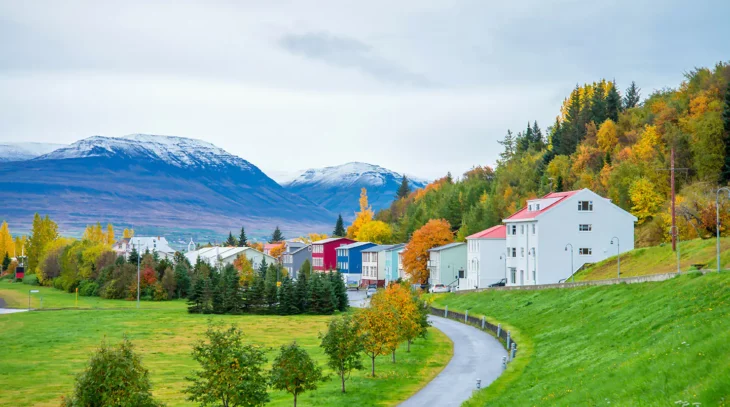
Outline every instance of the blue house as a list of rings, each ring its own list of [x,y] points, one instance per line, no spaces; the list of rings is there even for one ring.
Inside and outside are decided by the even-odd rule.
[[[342,274],[348,284],[360,283],[362,272],[362,260],[361,251],[377,245],[373,243],[367,242],[356,242],[351,244],[341,246],[336,249],[337,255],[337,266],[338,272]]]
[[[402,264],[399,260],[400,253],[404,250],[406,244],[397,244],[385,250],[385,282],[386,286],[392,282],[396,281],[400,278],[404,277],[401,272]]]

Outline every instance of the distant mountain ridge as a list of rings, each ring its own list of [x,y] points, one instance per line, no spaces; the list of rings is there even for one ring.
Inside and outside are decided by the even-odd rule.
[[[282,184],[288,191],[301,195],[335,213],[340,213],[347,218],[352,218],[355,211],[359,210],[358,203],[361,188],[366,188],[370,204],[376,211],[390,205],[403,179],[403,175],[376,165],[359,162],[351,162],[342,165],[308,170],[302,172],[291,180]],[[411,189],[420,188],[426,185],[426,181],[412,178],[407,176]]]
[[[122,137],[90,137],[27,161],[0,164],[0,187],[10,199],[0,201],[0,217],[30,221],[33,212],[47,213],[62,224],[80,226],[96,221],[167,227],[207,228],[224,231],[240,228],[242,224],[250,227],[271,228],[278,224],[285,230],[325,230],[334,222],[336,215],[309,201],[287,191],[251,163],[207,142],[179,137],[134,134]]]
[[[0,162],[8,162],[23,161],[35,158],[66,146],[65,144],[30,142],[0,142]]]

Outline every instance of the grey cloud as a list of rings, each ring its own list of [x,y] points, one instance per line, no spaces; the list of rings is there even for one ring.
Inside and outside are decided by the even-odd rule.
[[[431,88],[434,84],[424,76],[410,71],[394,62],[388,60],[379,56],[371,46],[353,38],[333,35],[325,32],[312,32],[301,34],[288,34],[279,39],[279,45],[290,53],[326,63],[333,66],[351,69],[355,69],[384,82]]]

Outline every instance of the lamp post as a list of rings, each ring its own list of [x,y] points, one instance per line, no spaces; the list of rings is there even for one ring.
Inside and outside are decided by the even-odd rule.
[[[618,265],[617,278],[621,279],[620,278],[620,242],[618,237],[615,236],[611,238],[611,244],[613,244],[614,239],[616,240],[617,248],[617,259]]]
[[[500,255],[500,259],[503,259],[504,261],[505,283],[505,285],[508,281],[507,270],[507,257],[505,252],[504,252]]]
[[[720,192],[724,191],[728,193],[728,198],[730,198],[730,187],[720,187],[716,192],[716,231],[717,241],[716,246],[717,264],[717,268],[718,274],[721,270],[720,257],[720,221],[719,200]]]
[[[139,310],[140,306],[140,256],[141,258],[139,251],[134,243],[132,245],[134,250],[138,251],[137,252],[137,305],[136,305]]]
[[[570,268],[571,274],[571,282],[575,283],[574,282],[574,275],[573,258],[573,254],[574,250],[572,244],[568,243],[565,247],[565,251],[568,251],[568,247],[570,246],[571,264],[571,270]]]
[[[679,274],[681,273],[680,260],[680,240],[678,228],[675,224],[669,228],[670,233],[673,233],[673,236],[675,236],[676,243],[677,261],[677,273]]]

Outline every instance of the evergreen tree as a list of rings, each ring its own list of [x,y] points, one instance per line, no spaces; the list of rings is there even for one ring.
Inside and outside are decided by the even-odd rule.
[[[593,86],[594,90],[590,105],[590,119],[585,122],[587,123],[593,121],[598,128],[607,118],[606,107],[605,92],[603,84],[603,81],[599,83]]]
[[[240,235],[238,241],[238,245],[239,247],[243,247],[247,246],[248,241],[247,240],[247,236],[246,236],[244,227],[242,225]]]
[[[281,242],[285,240],[285,238],[280,229],[278,225],[277,225],[268,243],[272,243]]]
[[[224,303],[224,298],[226,294],[225,290],[225,286],[221,284],[221,276],[219,270],[213,270],[210,275],[209,284],[211,303],[211,312],[217,314],[221,314],[225,313]]]
[[[278,271],[277,265],[271,264],[268,269],[265,279],[264,295],[264,299],[267,306],[270,311],[272,311],[276,305],[277,301],[277,293]]]
[[[730,84],[729,82],[725,93],[722,117],[724,133],[725,155],[723,169],[721,175],[721,183],[727,184],[730,180]]]
[[[304,313],[308,311],[309,283],[309,273],[300,272],[297,277],[297,280],[294,289],[294,302],[300,313]]]
[[[2,270],[3,272],[7,270],[11,262],[11,260],[7,252],[6,251],[2,264]]]
[[[634,81],[632,81],[631,84],[627,90],[624,98],[623,105],[624,109],[628,109],[633,108],[638,106],[640,101],[640,91],[641,89],[637,87]]]
[[[618,92],[614,81],[611,86],[606,97],[606,112],[607,118],[618,124],[619,113],[622,109],[621,108],[621,97]]]
[[[228,265],[224,268],[222,282],[221,286],[225,286],[223,305],[226,313],[237,314],[241,313],[243,307],[242,302],[239,279],[237,271],[232,265]]]
[[[334,311],[336,307],[336,303],[335,294],[329,279],[321,273],[318,273],[312,276],[311,281],[309,301],[309,310],[313,313],[323,315],[331,315]]]
[[[448,184],[453,184],[453,178],[451,172],[449,171],[446,176],[446,180]]]
[[[347,293],[347,287],[341,274],[336,271],[329,273],[330,281],[331,285],[332,285],[335,297],[335,305],[336,309],[343,312],[347,310],[349,306],[349,299]]]
[[[202,313],[203,307],[202,301],[204,296],[205,286],[205,280],[202,278],[198,278],[195,282],[193,289],[188,296],[188,301],[187,301],[189,313]]]
[[[291,315],[298,314],[300,311],[296,303],[297,298],[294,286],[291,279],[287,275],[283,280],[278,292],[278,305],[277,310],[279,315]]]
[[[209,314],[213,312],[212,300],[214,291],[210,277],[203,279],[203,287],[204,287],[202,295],[200,299],[201,307],[201,313],[205,314]],[[212,276],[216,271],[212,271],[210,274]]]
[[[229,235],[225,243],[226,246],[232,247],[236,247],[238,244],[235,238],[229,230]]]
[[[310,277],[311,271],[311,264],[309,260],[310,259],[305,259],[300,268],[297,275],[297,278],[302,275],[306,275],[306,277]]]
[[[577,84],[576,87],[571,94],[570,103],[567,111],[566,118],[567,126],[565,126],[561,135],[561,151],[556,151],[557,154],[563,154],[568,155],[574,152],[585,131],[585,121],[583,111],[588,111],[588,108],[581,110],[580,88]]]
[[[257,269],[259,276],[263,279],[265,279],[267,274],[268,269],[268,265],[264,256],[260,265],[258,269]]]
[[[184,263],[178,263],[174,269],[174,274],[176,286],[177,298],[183,298],[188,296],[190,291],[191,280],[189,274],[188,269]]]
[[[401,199],[405,198],[409,195],[411,191],[407,177],[404,174],[401,184],[397,190],[396,199]]]
[[[264,278],[260,275],[256,273],[250,286],[247,290],[245,295],[244,304],[245,308],[250,312],[259,312],[260,308],[263,303],[264,294],[265,288],[265,283]]]
[[[128,259],[128,263],[132,264],[136,266],[138,262],[139,254],[135,247],[133,247],[131,251],[129,253]]]
[[[544,137],[540,128],[538,125],[537,121],[534,121],[532,128],[532,134],[531,145],[537,152],[545,148],[545,142]]]
[[[344,226],[343,218],[342,217],[340,213],[336,222],[336,225],[333,232],[333,236],[338,237],[342,237],[346,236],[346,232]]]
[[[504,151],[500,154],[500,158],[503,163],[511,159],[515,152],[515,139],[512,132],[509,130],[507,130],[507,133],[502,141],[497,142],[504,147]]]
[[[564,133],[563,135],[563,129],[560,120],[556,116],[556,120],[550,131],[550,143],[552,147],[552,152],[557,155],[565,153],[563,142]]]

